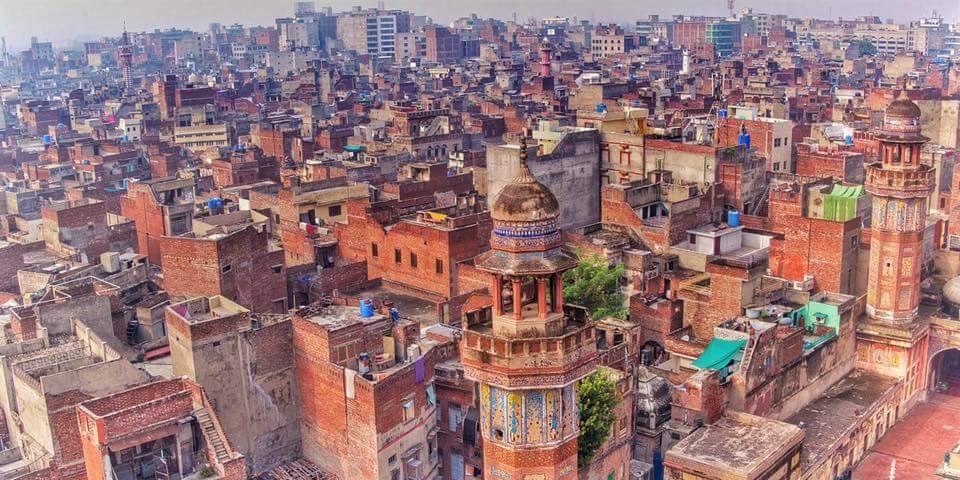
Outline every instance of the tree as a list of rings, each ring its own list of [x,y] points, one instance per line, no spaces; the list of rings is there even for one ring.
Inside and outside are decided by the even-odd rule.
[[[597,370],[583,378],[579,386],[580,435],[578,441],[578,463],[581,468],[585,468],[590,463],[597,452],[610,435],[616,417],[613,410],[618,402],[615,383],[603,370]]]
[[[877,47],[868,39],[863,39],[853,42],[858,45],[861,56],[871,56],[876,55],[877,51]]]
[[[627,318],[627,310],[624,304],[624,297],[620,289],[620,284],[625,268],[621,265],[611,268],[606,260],[598,255],[582,255],[578,252],[580,259],[578,266],[564,274],[564,288],[563,293],[565,301],[569,303],[582,306],[595,318],[613,317],[621,319]]]

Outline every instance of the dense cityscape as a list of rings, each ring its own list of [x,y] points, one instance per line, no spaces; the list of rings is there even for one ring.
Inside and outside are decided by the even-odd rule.
[[[563,15],[502,19],[469,14],[441,26],[430,14],[376,6],[339,11],[310,2],[291,2],[288,16],[260,26],[212,23],[205,29],[128,30],[122,21],[95,40],[60,45],[42,38],[1,38],[0,76],[0,480],[243,480],[960,480],[960,16],[960,9],[900,23],[878,16],[820,19],[759,12],[727,1],[725,16],[652,15],[606,23]]]

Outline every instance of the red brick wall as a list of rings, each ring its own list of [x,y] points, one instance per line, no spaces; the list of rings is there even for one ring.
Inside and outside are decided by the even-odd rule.
[[[164,288],[173,295],[185,295],[204,296],[223,295],[256,312],[267,312],[282,313],[280,305],[274,305],[273,301],[287,298],[286,277],[282,251],[268,252],[268,233],[259,233],[251,227],[217,240],[168,237],[161,238],[161,254],[164,264]],[[230,267],[229,272],[222,271],[226,266]],[[274,266],[279,266],[279,272],[274,271]]]

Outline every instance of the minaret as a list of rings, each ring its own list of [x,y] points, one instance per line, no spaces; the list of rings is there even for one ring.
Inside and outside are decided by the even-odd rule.
[[[479,270],[489,273],[493,306],[465,314],[461,352],[465,375],[480,385],[480,427],[483,443],[485,477],[502,480],[523,480],[533,478],[544,480],[576,479],[579,424],[577,386],[580,379],[592,371],[596,364],[596,341],[592,322],[583,308],[564,304],[562,274],[576,265],[576,260],[561,250],[561,234],[558,227],[559,205],[555,196],[532,175],[526,163],[527,146],[525,137],[521,139],[519,175],[499,192],[491,211],[494,227],[491,236],[491,249],[478,257],[475,263]]]
[[[118,55],[124,89],[125,93],[129,94],[132,88],[132,47],[130,43],[128,33],[124,25],[121,41],[121,43],[118,49]]]
[[[540,53],[540,61],[541,71],[540,75],[545,78],[553,76],[551,66],[553,49],[546,37],[541,44]]]
[[[872,196],[872,221],[870,233],[870,253],[866,311],[867,317],[858,328],[859,365],[863,368],[906,379],[908,396],[922,388],[926,343],[926,324],[918,314],[924,229],[928,211],[927,201],[934,187],[934,168],[920,163],[921,148],[928,139],[921,135],[920,108],[902,93],[887,109],[882,129],[875,134],[880,143],[880,160],[866,166],[866,189]]]

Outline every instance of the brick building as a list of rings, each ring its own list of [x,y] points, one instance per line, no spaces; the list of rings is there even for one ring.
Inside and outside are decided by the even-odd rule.
[[[419,324],[406,320],[392,321],[390,317],[377,312],[371,306],[352,307],[316,304],[298,311],[293,318],[293,345],[297,382],[300,386],[302,451],[304,457],[327,471],[344,478],[391,480],[397,478],[431,478],[438,468],[436,391],[434,385],[435,364],[443,358],[442,350],[435,342],[419,339]]]
[[[79,424],[84,464],[89,480],[109,480],[115,478],[128,478],[132,480],[148,480],[176,475],[183,476],[198,472],[203,464],[210,465],[219,478],[226,480],[241,480],[247,478],[243,457],[234,451],[224,435],[218,419],[211,411],[211,405],[200,385],[185,379],[159,380],[84,402],[76,408],[75,420]]]
[[[137,238],[137,251],[148,257],[151,263],[161,265],[160,238],[164,236],[176,236],[191,232],[194,207],[194,180],[166,177],[131,183],[126,194],[121,200],[121,211],[123,216],[133,221],[136,226]]]
[[[48,249],[58,254],[88,261],[94,263],[99,260],[100,255],[108,251],[123,251],[134,248],[136,244],[134,223],[126,221],[120,222],[120,218],[107,214],[106,203],[92,199],[82,198],[46,206],[41,209],[42,227],[42,236]]]
[[[286,273],[283,251],[270,240],[270,234],[251,226],[225,233],[218,229],[213,229],[201,235],[189,234],[177,237],[167,236],[160,238],[160,251],[163,267],[163,288],[172,295],[193,296],[209,296],[222,295],[256,312],[273,313],[282,313],[287,311],[287,296]]]
[[[863,154],[836,147],[829,147],[823,148],[817,143],[804,141],[796,144],[796,171],[797,175],[813,177],[832,177],[841,182],[852,184],[862,184],[864,180],[864,169],[865,159]]]
[[[460,307],[469,293],[486,286],[475,279],[478,275],[468,262],[486,249],[491,227],[489,214],[475,195],[454,197],[454,205],[421,211],[412,216],[400,217],[398,202],[388,201],[371,204],[359,201],[348,204],[347,223],[338,225],[336,232],[340,255],[349,261],[366,261],[368,279],[379,279],[385,286],[410,293],[436,303],[439,321],[457,323],[460,318]]]
[[[450,31],[450,29],[443,27],[430,27],[425,29],[424,33],[426,40],[426,61],[435,62],[443,65],[456,63],[461,58],[461,39],[459,34]]]

